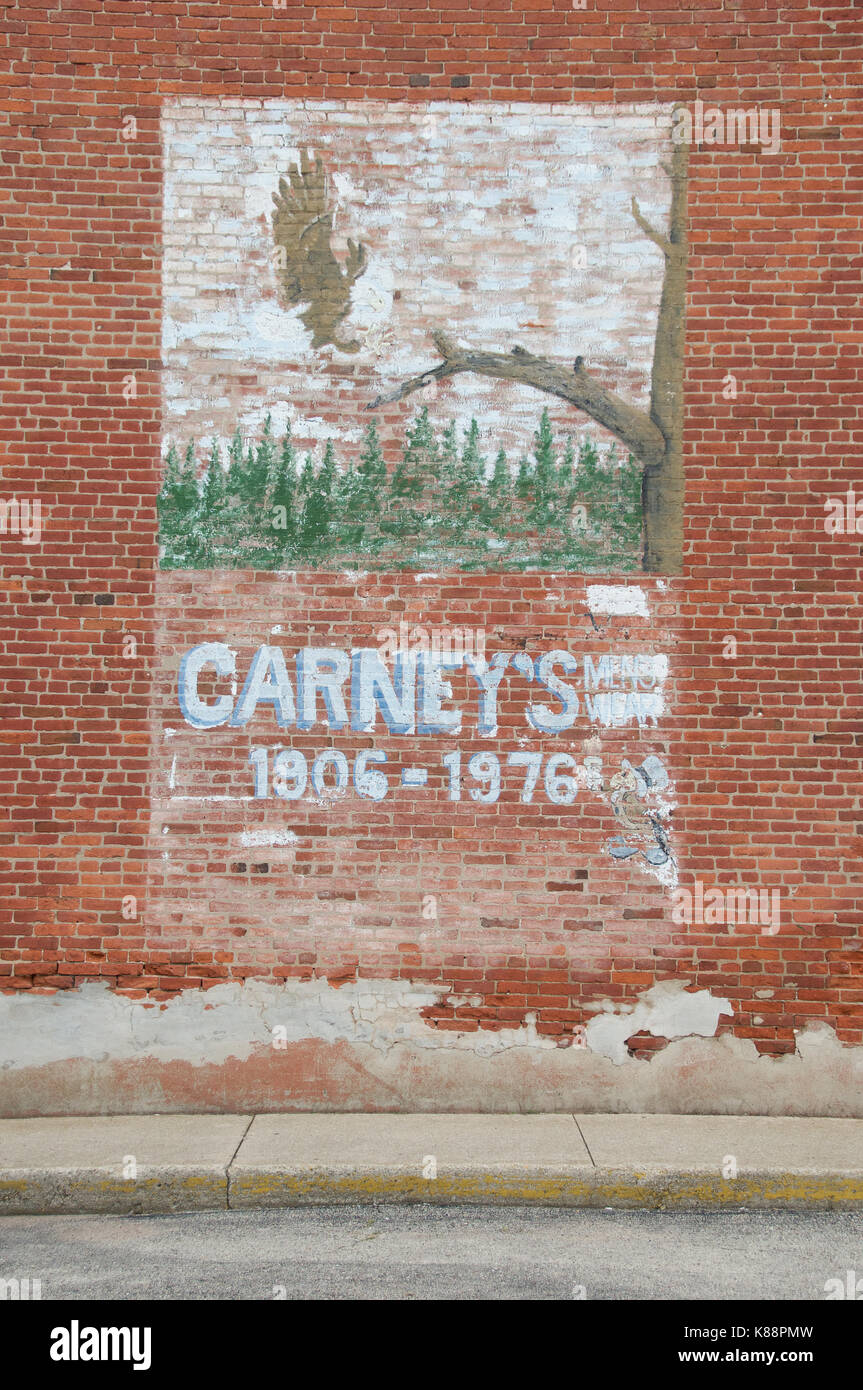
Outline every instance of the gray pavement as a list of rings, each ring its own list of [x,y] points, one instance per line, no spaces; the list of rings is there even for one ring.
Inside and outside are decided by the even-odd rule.
[[[42,1299],[154,1299],[177,1300],[365,1299],[662,1300],[825,1300],[825,1282],[856,1270],[863,1281],[863,1213],[597,1211],[545,1208],[383,1204],[146,1216],[9,1216],[0,1223],[0,1278],[40,1278]]]
[[[863,1119],[737,1116],[556,1114],[393,1114],[293,1113],[253,1115],[161,1115],[16,1119],[0,1120],[0,1214],[178,1212],[384,1201],[617,1208],[863,1210]]]

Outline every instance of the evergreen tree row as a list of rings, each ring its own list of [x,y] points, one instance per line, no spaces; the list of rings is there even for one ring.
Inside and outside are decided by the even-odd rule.
[[[374,422],[369,423],[359,457],[338,468],[333,444],[328,441],[319,465],[308,452],[300,461],[289,432],[278,442],[274,439],[269,416],[257,443],[245,443],[238,429],[224,459],[214,441],[202,473],[192,443],[181,458],[173,445],[168,452],[159,503],[163,568],[422,568],[439,565],[463,569],[566,568],[572,570],[638,567],[641,529],[640,471],[631,457],[619,462],[613,447],[602,461],[592,441],[583,441],[577,453],[570,438],[557,445],[546,409],[535,434],[533,452],[511,466],[503,450],[486,459],[475,418],[460,439],[454,421],[437,437],[425,407],[406,428],[399,464],[389,472]]]

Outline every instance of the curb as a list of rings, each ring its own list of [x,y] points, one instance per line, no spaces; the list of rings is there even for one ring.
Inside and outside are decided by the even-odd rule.
[[[371,1170],[340,1173],[278,1171],[198,1171],[164,1168],[130,1181],[97,1171],[70,1173],[61,1170],[0,1174],[0,1215],[89,1214],[143,1215],[218,1210],[260,1210],[323,1205],[383,1203],[554,1207],[704,1211],[733,1208],[814,1211],[863,1208],[863,1179],[845,1174],[750,1173],[729,1181],[697,1172],[598,1171],[585,1177],[568,1174],[454,1171],[429,1180],[399,1171]]]
[[[227,1205],[227,1175],[225,1171],[197,1170],[185,1166],[181,1168],[163,1167],[134,1179],[124,1179],[103,1170],[71,1172],[67,1170],[10,1171],[0,1172],[0,1215],[91,1214],[132,1214],[173,1213],[225,1209]]]
[[[863,1179],[842,1174],[752,1173],[730,1181],[696,1172],[649,1172],[636,1170],[597,1170],[589,1176],[464,1172],[441,1173],[434,1179],[383,1171],[343,1174],[238,1171],[230,1173],[228,1206],[231,1210],[272,1208],[327,1204],[373,1204],[379,1202],[507,1206],[532,1205],[581,1208],[713,1210],[719,1208],[818,1210],[863,1207]]]
[[[44,1118],[0,1121],[0,1215],[81,1214],[146,1214],[283,1208],[335,1204],[407,1203],[699,1211],[863,1209],[863,1119],[597,1114],[278,1113]]]

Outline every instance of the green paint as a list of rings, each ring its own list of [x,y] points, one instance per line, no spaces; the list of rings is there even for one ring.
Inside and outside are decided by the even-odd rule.
[[[460,437],[453,421],[438,436],[425,407],[406,428],[399,464],[389,473],[374,422],[369,425],[358,460],[337,461],[333,444],[328,442],[319,467],[308,454],[300,468],[290,434],[277,444],[268,417],[259,441],[246,445],[238,430],[229,446],[227,470],[214,443],[198,478],[193,445],[188,446],[182,466],[173,444],[168,452],[159,503],[162,568],[348,569],[494,571],[553,569],[572,573],[638,569],[641,541],[641,473],[631,456],[618,463],[614,445],[602,461],[592,441],[583,443],[577,454],[569,438],[560,446],[545,410],[534,437],[533,452],[512,469],[503,450],[489,451],[474,419]]]

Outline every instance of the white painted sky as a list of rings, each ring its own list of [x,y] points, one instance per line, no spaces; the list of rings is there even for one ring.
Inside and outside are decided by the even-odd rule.
[[[630,208],[633,194],[656,226],[666,225],[670,189],[659,162],[669,154],[670,106],[560,106],[520,103],[222,102],[190,98],[168,103],[163,111],[164,184],[163,343],[166,432],[230,433],[238,417],[252,429],[267,413],[318,440],[359,438],[362,409],[369,399],[437,361],[429,332],[440,327],[469,345],[507,352],[516,343],[565,363],[580,353],[599,376],[637,404],[646,404],[663,266],[661,255],[634,223]],[[334,250],[342,257],[349,235],[367,245],[368,269],[355,285],[343,336],[359,338],[362,350],[352,357],[330,346],[315,351],[298,309],[280,304],[270,231],[271,195],[279,179],[307,146],[323,157],[335,219]],[[443,418],[477,416],[485,433],[514,449],[529,441],[545,400],[528,388],[462,375],[427,401]],[[562,404],[556,414],[576,434],[586,419]]]

